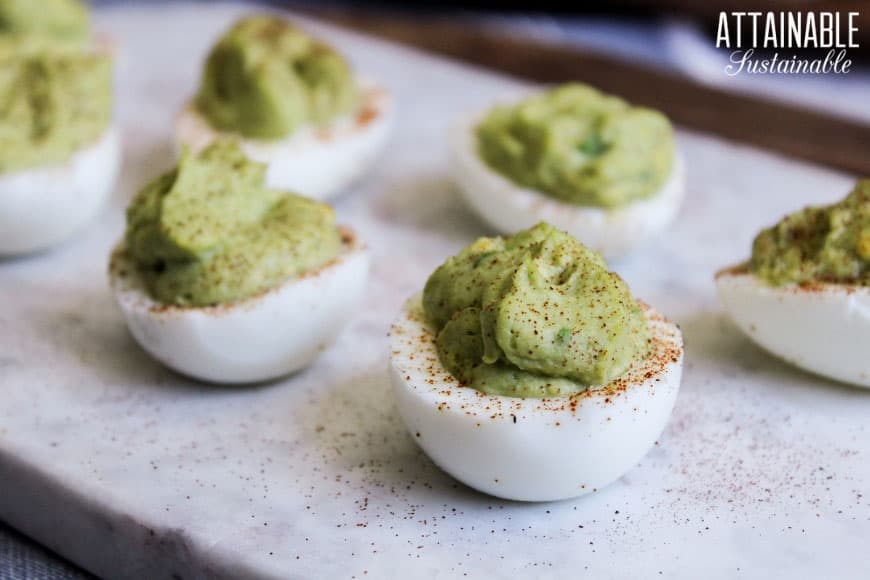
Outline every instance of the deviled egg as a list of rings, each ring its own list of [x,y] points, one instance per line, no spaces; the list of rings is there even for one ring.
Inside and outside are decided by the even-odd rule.
[[[679,389],[683,357],[682,337],[678,327],[633,297],[623,280],[608,270],[601,256],[548,224],[541,224],[507,238],[482,238],[448,260],[429,277],[422,294],[408,299],[391,330],[391,378],[400,413],[411,435],[434,462],[461,482],[488,494],[512,500],[545,501],[579,496],[602,488],[629,471],[655,443],[670,416]]]
[[[665,116],[652,110],[631,106],[624,101],[581,84],[567,84],[513,103],[500,105],[462,121],[451,131],[451,150],[456,182],[466,202],[481,218],[501,233],[512,233],[544,220],[570,233],[581,242],[609,258],[623,255],[667,228],[679,209],[684,194],[685,174],[683,161],[677,150],[671,125]]]
[[[746,263],[720,271],[715,277],[719,295],[727,312],[737,325],[756,343],[778,357],[808,371],[854,385],[870,387],[870,179],[858,181],[854,190],[843,201],[827,206],[805,208],[787,216],[771,227],[759,233],[753,243],[751,258]]]
[[[367,282],[370,255],[349,229],[337,227],[332,209],[320,202],[265,186],[265,166],[249,160],[234,142],[218,141],[201,151],[184,153],[177,168],[150,183],[135,198],[128,209],[125,239],[114,250],[110,264],[110,283],[133,336],[147,352],[166,365],[186,375],[215,383],[237,383],[267,380],[302,369],[327,347],[358,308]]]
[[[339,193],[365,173],[383,148],[391,125],[392,105],[387,91],[376,83],[358,79],[342,56],[329,46],[311,37],[289,22],[276,16],[260,15],[241,19],[220,39],[208,57],[198,94],[176,119],[176,144],[199,150],[221,136],[234,135],[249,158],[268,164],[267,183],[270,187],[298,192],[311,198],[324,199]]]
[[[107,49],[96,44],[91,38],[86,7],[73,0],[52,0],[48,3],[19,0],[0,1],[0,98],[4,104],[0,115],[0,255],[14,255],[46,249],[66,239],[96,216],[107,200],[118,172],[121,152],[118,131],[112,122],[112,58]]]

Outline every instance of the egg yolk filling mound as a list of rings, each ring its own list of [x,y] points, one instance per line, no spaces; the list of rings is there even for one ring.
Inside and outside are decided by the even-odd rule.
[[[577,205],[613,208],[655,195],[670,177],[675,153],[673,130],[669,120],[659,112],[630,105],[624,101],[581,84],[568,84],[531,97],[517,104],[494,107],[477,127],[478,150],[482,159],[492,168],[517,184]]]
[[[63,162],[77,151],[95,143],[111,124],[113,103],[112,92],[113,75],[111,57],[107,53],[93,50],[89,45],[89,26],[87,9],[81,3],[68,0],[0,0],[0,174]]]
[[[265,166],[248,160],[236,144],[228,141],[218,141],[199,153],[184,152],[177,168],[155,180],[137,194],[127,211],[126,245],[128,254],[135,263],[152,297],[162,303],[183,306],[205,306],[241,300],[278,286],[287,279],[318,268],[336,257],[343,244],[330,206],[299,196],[265,187]]]
[[[792,283],[801,284],[821,282],[870,286],[870,179],[859,180],[852,192],[840,202],[826,206],[805,208],[789,215],[773,226],[760,232],[754,241],[752,255],[749,265],[752,272],[772,285],[779,286]]]
[[[79,0],[0,0],[0,35],[38,36],[48,39],[64,42],[85,44],[90,36],[89,12],[86,4]]]
[[[546,397],[569,396],[595,386],[603,386],[624,373],[633,363],[646,357],[649,350],[649,330],[644,313],[621,278],[608,270],[602,258],[567,234],[543,223],[509,237],[481,238],[444,263],[428,278],[423,295],[423,307],[428,320],[437,330],[436,344],[441,362],[461,383],[486,393],[517,397]]]
[[[356,83],[347,62],[331,47],[309,36],[282,18],[264,15],[247,17],[239,21],[221,38],[208,56],[200,89],[195,101],[196,106],[215,128],[257,139],[279,139],[287,136],[304,124],[323,125],[350,111],[357,101]]]

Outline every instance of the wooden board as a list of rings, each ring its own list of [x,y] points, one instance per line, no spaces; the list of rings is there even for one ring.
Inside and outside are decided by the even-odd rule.
[[[870,125],[818,111],[753,96],[740,95],[633,63],[579,50],[573,47],[517,36],[443,17],[413,17],[405,15],[356,11],[317,10],[311,13],[346,27],[537,82],[554,83],[576,80],[586,82],[640,104],[662,110],[678,124],[802,159],[870,176]]]

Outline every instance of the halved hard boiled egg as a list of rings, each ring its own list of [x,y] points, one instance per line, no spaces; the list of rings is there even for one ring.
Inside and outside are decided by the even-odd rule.
[[[680,154],[675,155],[670,176],[657,192],[650,197],[633,201],[625,205],[612,208],[576,205],[519,185],[489,166],[481,157],[478,150],[477,128],[484,115],[477,114],[453,127],[450,136],[452,163],[459,191],[471,209],[482,219],[499,232],[508,233],[528,228],[541,221],[547,222],[569,233],[589,247],[598,251],[608,259],[624,255],[637,245],[654,237],[671,223],[679,210],[685,191],[685,165]]]
[[[834,204],[805,207],[787,215],[771,226],[762,230],[753,240],[751,258],[744,264],[720,271],[715,278],[721,300],[731,318],[755,342],[778,357],[810,372],[859,386],[870,387],[870,179],[861,179],[846,197]]]
[[[609,384],[565,398],[522,398],[492,395],[462,385],[443,367],[436,345],[435,330],[426,320],[419,294],[408,301],[391,329],[391,379],[401,416],[414,439],[437,465],[461,482],[484,493],[511,500],[548,501],[580,496],[600,489],[627,473],[653,446],[666,425],[678,393],[682,371],[683,347],[680,329],[651,308],[642,305],[652,338],[648,356]]]
[[[203,307],[166,305],[152,299],[122,243],[115,249],[110,262],[110,278],[115,297],[135,339],[149,353],[167,366],[185,375],[215,383],[244,383],[268,380],[297,371],[307,366],[332,342],[359,307],[364,294],[370,262],[369,252],[350,230],[342,228],[342,249],[336,258],[315,270],[287,280],[277,287],[252,297],[235,302]]]
[[[0,255],[14,255],[44,250],[68,238],[93,219],[104,205],[112,189],[120,167],[121,149],[118,128],[110,127],[93,143],[79,150],[63,162],[8,173],[0,174]]]
[[[732,320],[756,343],[779,358],[811,372],[862,387],[870,387],[870,287],[857,285],[817,282],[801,285],[795,284],[773,286],[758,278],[745,265],[720,271],[715,278],[721,301]]]
[[[261,140],[246,138],[219,130],[211,126],[206,118],[191,104],[178,115],[175,127],[176,144],[179,149],[186,146],[197,152],[219,138],[235,138],[249,158],[267,165],[266,184],[272,188],[296,192],[311,198],[321,200],[329,198],[341,192],[366,172],[384,147],[392,124],[392,99],[385,89],[373,83],[360,83],[359,102],[354,110],[324,126],[307,125],[296,130],[288,137],[276,140]]]

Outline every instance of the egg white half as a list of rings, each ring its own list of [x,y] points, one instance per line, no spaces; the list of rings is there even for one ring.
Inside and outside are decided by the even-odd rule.
[[[180,307],[161,304],[150,297],[137,271],[126,254],[123,242],[115,249],[110,262],[110,280],[115,296],[132,334],[142,348],[165,365],[183,374],[212,383],[245,383],[267,380],[297,371],[307,366],[331,343],[359,308],[366,288],[370,259],[368,250],[347,231],[344,248],[337,258],[314,271],[289,279],[278,287],[242,301],[208,307]]]
[[[385,145],[392,123],[392,101],[386,90],[372,83],[361,84],[359,105],[356,110],[325,127],[306,126],[299,129],[285,139],[272,141],[246,139],[216,129],[192,106],[185,107],[176,120],[175,135],[177,147],[187,146],[196,151],[204,148],[214,140],[221,137],[237,139],[248,158],[267,164],[266,182],[268,186],[279,190],[295,192],[317,200],[327,199],[342,192],[368,170]]]
[[[670,177],[657,193],[650,198],[634,201],[622,207],[612,209],[578,205],[565,202],[543,193],[516,184],[489,166],[479,155],[476,129],[483,116],[476,115],[452,128],[450,138],[452,164],[458,189],[471,209],[500,233],[511,234],[545,221],[567,232],[588,246],[600,252],[607,258],[619,257],[664,230],[672,221],[679,210],[685,192],[685,166],[681,155],[676,154]]]
[[[840,381],[863,387],[870,387],[870,288],[826,283],[807,286],[790,285],[779,287],[772,287],[740,267],[721,271],[715,278],[719,296],[728,314],[748,337],[774,355],[805,370]]]
[[[538,399],[489,395],[459,384],[440,362],[433,330],[425,320],[420,294],[408,300],[391,330],[391,377],[399,411],[412,437],[435,463],[462,483],[485,493],[510,500],[547,501],[574,497],[599,490],[625,474],[649,451],[663,430],[672,411],[680,385],[683,357],[682,337],[678,327],[648,307],[645,311],[652,337],[652,351],[649,357],[603,388],[564,398]]]
[[[49,248],[65,240],[92,220],[104,206],[114,185],[121,163],[121,146],[118,128],[110,127],[96,142],[76,152],[68,159],[60,163],[0,175],[0,255],[24,254]]]

